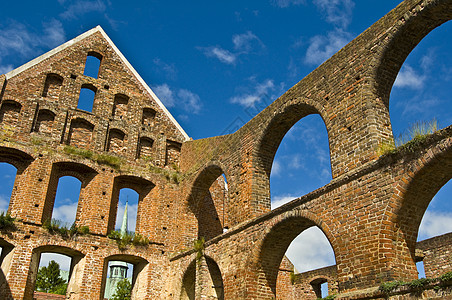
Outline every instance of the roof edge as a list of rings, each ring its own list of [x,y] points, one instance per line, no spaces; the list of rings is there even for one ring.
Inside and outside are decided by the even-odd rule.
[[[43,54],[23,65],[5,74],[7,80],[36,65],[46,59],[67,48],[93,34],[99,31],[105,39],[110,45],[125,65],[129,68],[132,73],[153,99],[164,112],[184,137],[186,142],[191,139],[181,126],[175,119],[161,101],[151,89],[148,85],[128,61],[125,57],[116,46],[105,32],[100,25],[90,30],[85,32],[78,36],[51,50]]]

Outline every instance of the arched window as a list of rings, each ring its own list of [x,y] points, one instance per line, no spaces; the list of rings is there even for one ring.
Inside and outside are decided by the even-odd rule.
[[[51,100],[58,100],[60,93],[63,81],[63,77],[57,74],[49,73],[51,74],[47,74],[46,78],[42,95],[42,97],[45,97]]]
[[[70,176],[64,176],[58,179],[58,183],[52,215],[52,219],[58,220],[62,222],[62,224],[67,226],[68,228],[75,222],[76,214],[81,187],[81,181],[74,177]]]
[[[16,176],[17,170],[12,164],[0,162],[0,172],[2,180],[2,184],[0,186],[0,213],[6,213],[8,209],[11,197]]]
[[[145,137],[141,137],[137,149],[137,158],[139,158],[147,160],[152,160],[153,156],[153,146],[154,142],[151,138]]]
[[[151,127],[155,125],[155,120],[156,112],[154,109],[150,108],[144,108],[143,111],[142,120],[142,124],[144,125],[151,126]]]
[[[78,103],[77,108],[86,111],[91,112],[93,111],[94,101],[97,90],[97,88],[90,84],[83,84],[81,88]]]
[[[120,155],[124,155],[126,153],[127,149],[126,144],[126,140],[125,142],[126,137],[125,133],[118,129],[114,129],[110,130],[109,135],[107,147],[107,151]]]
[[[167,140],[166,147],[166,151],[165,166],[170,166],[174,168],[178,168],[179,166],[179,161],[181,149],[182,146],[181,143],[169,140]]]
[[[86,59],[85,67],[84,71],[84,75],[89,77],[98,78],[102,57],[103,56],[96,52],[89,52]]]
[[[39,110],[34,129],[35,132],[38,132],[43,133],[49,135],[51,134],[55,117],[55,115],[52,111],[44,109],[40,110]]]
[[[93,136],[94,125],[86,120],[79,118],[71,120],[71,124],[68,137],[68,144],[77,147],[85,148],[89,148],[91,144]]]
[[[112,115],[116,118],[123,119],[127,117],[129,98],[129,97],[125,95],[121,94],[116,94],[114,100],[114,106]]]
[[[118,210],[117,209],[115,229],[119,231],[121,230],[121,227],[126,216],[127,222],[127,228],[129,232],[135,232],[136,223],[139,200],[139,194],[135,190],[128,188],[122,188],[119,193]],[[125,210],[126,204],[127,202],[127,216],[125,214]]]
[[[6,100],[1,103],[0,110],[0,123],[3,125],[9,126],[13,128],[18,125],[20,114],[20,113],[22,106],[21,104],[15,101],[11,100]]]

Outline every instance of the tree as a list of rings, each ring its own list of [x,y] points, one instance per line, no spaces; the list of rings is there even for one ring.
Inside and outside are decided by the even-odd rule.
[[[124,279],[118,282],[116,286],[116,291],[115,293],[110,300],[130,300],[131,298],[132,286],[130,282],[127,278],[124,278]]]
[[[66,294],[67,284],[64,279],[60,275],[60,268],[59,264],[52,260],[47,267],[41,267],[38,272],[36,282],[36,290],[48,293],[51,293],[63,295]]]

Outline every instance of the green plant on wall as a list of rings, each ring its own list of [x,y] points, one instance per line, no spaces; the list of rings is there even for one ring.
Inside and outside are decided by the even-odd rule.
[[[73,237],[78,235],[82,235],[89,234],[89,227],[87,226],[77,226],[74,222],[69,228],[60,221],[61,220],[51,219],[52,220],[46,219],[43,223],[42,227],[52,234],[58,234],[65,238],[68,238]]]
[[[11,217],[9,214],[2,212],[0,214],[0,230],[16,229],[15,228],[15,218]]]
[[[196,253],[196,258],[198,262],[202,257],[204,255],[205,243],[205,239],[204,237],[200,237],[200,238],[194,241],[193,246],[194,249]]]
[[[108,235],[109,238],[115,240],[119,249],[122,250],[126,250],[129,245],[140,246],[146,246],[150,244],[150,242],[148,238],[143,236],[138,233],[127,233],[123,234],[122,235],[120,231],[113,230],[115,231],[111,231]]]

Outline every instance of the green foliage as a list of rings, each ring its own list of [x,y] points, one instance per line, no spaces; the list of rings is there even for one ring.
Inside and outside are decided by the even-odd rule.
[[[114,156],[107,154],[96,154],[89,150],[85,149],[83,149],[71,146],[65,146],[63,150],[65,153],[80,156],[84,158],[90,159],[97,162],[98,164],[102,164],[110,166],[116,169],[119,169],[121,165],[121,159],[115,156]]]
[[[72,224],[70,228],[69,228],[65,225],[59,220],[54,219],[48,220],[48,219],[43,222],[43,228],[47,230],[49,233],[54,234],[58,234],[62,236],[63,237],[67,238],[79,235],[84,235],[89,233],[89,227],[87,226],[76,226],[75,222]]]
[[[110,300],[130,300],[131,298],[132,286],[128,279],[124,279],[120,281],[119,281],[116,286],[116,290],[115,293]]]
[[[43,141],[41,140],[43,139],[33,136],[32,136],[30,140],[32,144],[37,146],[41,145]]]
[[[411,124],[409,128],[395,139],[395,145],[391,143],[384,142],[378,145],[377,152],[379,156],[385,155],[392,154],[399,151],[410,152],[414,152],[418,149],[419,145],[423,143],[426,139],[428,135],[432,134],[438,130],[438,124],[436,118],[428,122],[421,121]]]
[[[149,245],[150,242],[148,238],[141,235],[137,233],[127,233],[123,235],[118,231],[111,231],[108,235],[109,238],[115,240],[120,250],[125,250],[129,245],[140,246],[145,246]]]
[[[319,298],[319,299],[324,300],[332,300],[336,298],[338,296],[335,294],[331,294],[333,295],[329,295],[323,298]]]
[[[11,217],[9,214],[2,212],[0,214],[0,230],[12,229],[16,228],[15,227],[14,221],[15,223],[15,218]]]
[[[290,280],[292,285],[295,283],[296,277],[296,273],[295,275],[294,271],[291,271],[289,275],[290,276]]]
[[[452,271],[448,272],[440,276],[439,278],[441,282],[447,282],[452,280]]]
[[[43,267],[39,268],[39,270],[37,274],[36,285],[35,289],[38,291],[49,293],[64,295],[66,294],[67,284],[64,279],[61,278],[60,273],[60,268],[59,264],[52,260],[47,267]]]
[[[405,284],[404,282],[400,281],[392,281],[390,282],[386,282],[382,283],[379,287],[379,290],[383,292],[383,293],[387,295],[396,289],[400,286]]]
[[[410,289],[418,291],[424,289],[425,286],[432,282],[432,280],[430,279],[424,278],[421,278],[414,280],[406,284],[408,285]]]
[[[199,261],[204,254],[205,244],[205,238],[203,237],[200,238],[194,241],[194,244],[193,244],[195,252],[197,253],[196,255],[196,259]]]

